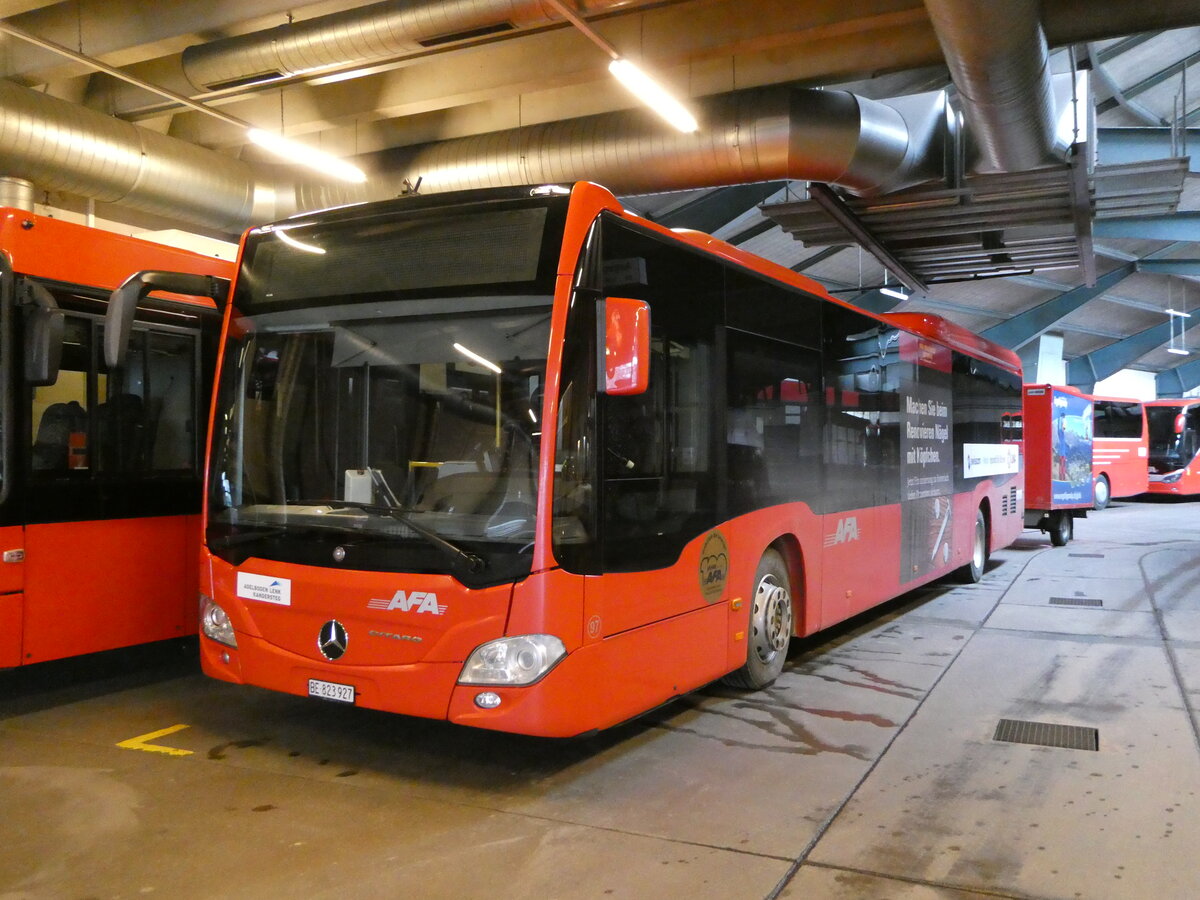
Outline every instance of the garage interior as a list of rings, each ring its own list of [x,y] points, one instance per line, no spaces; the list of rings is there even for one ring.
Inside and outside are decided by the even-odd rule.
[[[1027,380],[1141,398],[1189,396],[1200,387],[1200,315],[1200,288],[1200,9],[1195,2],[878,0],[850,4],[808,0],[350,2],[124,3],[0,1],[0,204],[231,257],[246,226],[338,204],[466,188],[590,180],[614,189],[628,207],[667,227],[698,229],[816,280],[838,297],[872,312],[933,312],[1020,353]],[[480,896],[497,889],[516,897],[1194,897],[1200,778],[1200,520],[1192,503],[1119,502],[1079,523],[1072,546],[1054,549],[1035,531],[993,557],[979,586],[931,585],[794,646],[782,680],[752,696],[714,686],[598,737],[563,743],[486,734],[205,681],[186,642],[0,673],[0,898],[47,897]],[[643,108],[609,75],[607,46],[650,70],[697,115],[696,132],[676,133]],[[354,163],[367,175],[358,185],[279,161],[248,138],[248,126],[283,135]],[[1048,720],[1072,725],[1065,736],[1021,735],[1006,723]]]

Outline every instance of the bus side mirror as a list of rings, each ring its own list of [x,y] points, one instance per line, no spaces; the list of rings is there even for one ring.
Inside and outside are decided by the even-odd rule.
[[[604,392],[613,395],[633,395],[645,392],[648,386],[650,362],[650,308],[645,301],[628,298],[610,297],[599,303],[598,315],[601,341],[604,351],[600,374]]]
[[[1174,422],[1174,433],[1177,435],[1184,434],[1186,417],[1182,412],[1181,414],[1177,415]]]
[[[104,334],[104,348],[105,362],[109,369],[123,368],[136,308],[151,291],[158,291],[209,298],[215,301],[217,311],[221,310],[228,295],[229,280],[215,276],[161,271],[143,271],[133,274],[111,294],[105,317]],[[200,313],[204,310],[169,301],[162,301],[157,305],[167,308],[175,305],[192,313]]]
[[[25,285],[24,374],[26,383],[32,386],[50,386],[57,381],[62,355],[65,322],[63,314],[52,295],[42,285],[28,281]]]

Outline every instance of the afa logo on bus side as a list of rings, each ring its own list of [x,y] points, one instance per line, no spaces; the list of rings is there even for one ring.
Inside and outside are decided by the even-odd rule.
[[[713,603],[721,598],[728,578],[729,562],[729,551],[726,541],[720,532],[714,530],[706,538],[701,548],[699,571],[699,582],[702,595],[706,602]]]

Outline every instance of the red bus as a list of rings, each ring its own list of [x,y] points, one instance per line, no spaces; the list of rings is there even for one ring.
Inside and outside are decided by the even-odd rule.
[[[583,183],[410,197],[307,215],[248,231],[229,303],[213,411],[201,579],[202,665],[216,679],[466,725],[544,736],[572,736],[612,726],[721,677],[748,689],[769,685],[781,672],[791,637],[819,631],[944,574],[980,579],[990,552],[1013,541],[1022,529],[1021,456],[1002,424],[1022,407],[1017,356],[935,316],[866,314],[828,295],[817,283],[702,234],[670,231],[629,212],[605,188]]]
[[[1147,492],[1149,482],[1148,455],[1149,442],[1145,410],[1142,403],[1136,400],[1093,396],[1094,426],[1092,453],[1093,505],[1096,510],[1103,510],[1113,498],[1128,497]]]
[[[1200,492],[1200,398],[1188,399],[1162,399],[1146,403],[1149,437],[1149,493],[1192,497]]]
[[[118,373],[107,367],[101,351],[108,294],[132,271],[167,268],[229,277],[233,263],[9,208],[0,209],[0,611],[0,667],[12,667],[196,633],[195,592],[202,480],[203,422],[215,358],[219,319],[212,301],[170,304],[147,301],[126,325],[131,337],[125,371]]]

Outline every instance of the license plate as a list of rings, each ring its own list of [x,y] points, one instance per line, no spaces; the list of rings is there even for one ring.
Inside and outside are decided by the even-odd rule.
[[[355,686],[335,683],[314,679],[309,679],[308,684],[308,696],[351,704],[355,703]]]

